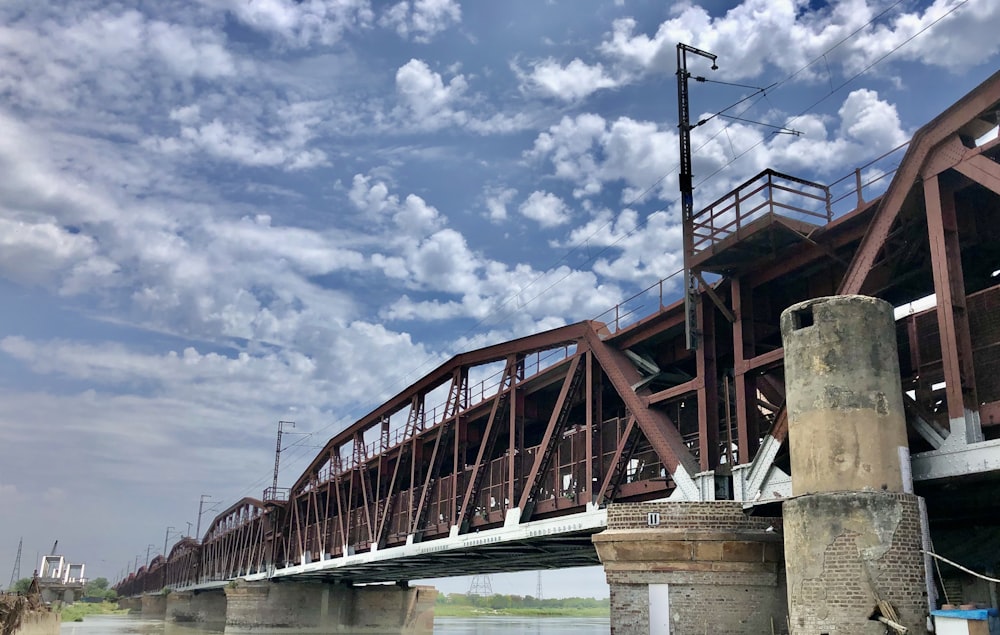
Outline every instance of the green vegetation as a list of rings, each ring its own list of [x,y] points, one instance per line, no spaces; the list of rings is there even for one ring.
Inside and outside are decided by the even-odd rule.
[[[31,583],[32,578],[22,578],[16,581],[14,585],[8,591],[23,594],[27,593]]]
[[[114,589],[109,588],[109,581],[103,577],[99,577],[92,580],[88,581],[84,589],[84,597],[91,598],[98,598],[107,601],[113,601],[117,600],[117,594]]]
[[[63,622],[76,622],[83,621],[84,616],[98,614],[125,614],[128,610],[120,610],[115,603],[106,601],[101,603],[79,602],[69,605],[63,605],[61,609],[61,618]]]
[[[540,599],[529,596],[507,595],[478,596],[463,594],[439,594],[435,605],[435,616],[446,617],[470,617],[492,615],[547,617],[604,617],[610,614],[609,599],[578,598]]]

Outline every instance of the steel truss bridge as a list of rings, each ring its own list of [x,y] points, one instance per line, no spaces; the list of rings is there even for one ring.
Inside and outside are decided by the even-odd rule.
[[[291,488],[241,500],[217,516],[201,540],[185,539],[117,585],[122,596],[173,588],[209,588],[234,578],[307,578],[367,582],[597,564],[589,536],[606,526],[606,504],[668,497],[681,500],[736,499],[748,506],[773,504],[790,493],[780,312],[793,303],[823,295],[861,293],[880,297],[898,307],[897,336],[912,465],[918,493],[927,497],[935,539],[945,544],[951,527],[992,532],[1000,503],[994,491],[1000,476],[1000,146],[995,132],[1000,114],[1000,72],[918,131],[909,143],[829,186],[767,170],[687,219],[692,238],[686,257],[696,284],[696,350],[686,349],[684,302],[665,303],[662,281],[598,318],[457,355],[328,441]],[[925,311],[905,310],[909,303],[934,294],[936,301]],[[889,182],[882,195],[866,200],[866,193]]]

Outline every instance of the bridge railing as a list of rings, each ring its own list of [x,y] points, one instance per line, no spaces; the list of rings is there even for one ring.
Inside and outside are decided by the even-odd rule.
[[[829,184],[831,199],[830,203],[835,217],[862,207],[885,191],[896,172],[910,143],[908,140]]]

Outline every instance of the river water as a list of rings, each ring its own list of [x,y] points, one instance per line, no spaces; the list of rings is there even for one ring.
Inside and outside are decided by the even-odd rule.
[[[434,635],[470,635],[474,634],[497,635],[506,634],[525,635],[606,635],[610,630],[608,618],[555,618],[495,617],[461,618],[437,617],[434,623]],[[205,635],[220,634],[225,631],[190,627],[167,623],[162,620],[143,619],[137,616],[119,615],[94,615],[85,617],[83,622],[69,622],[62,625],[60,635]],[[295,631],[289,630],[286,635],[295,635]]]

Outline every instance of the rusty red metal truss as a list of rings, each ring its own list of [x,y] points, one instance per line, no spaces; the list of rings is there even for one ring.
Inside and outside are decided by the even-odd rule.
[[[936,292],[937,307],[898,320],[900,368],[909,411],[943,429],[966,409],[980,411],[985,436],[996,437],[1000,415],[1000,256],[1000,146],[996,140],[978,141],[997,121],[1000,104],[1000,72],[915,134],[883,197],[862,193],[862,169],[857,170],[856,208],[831,219],[829,189],[767,170],[695,217],[706,232],[693,266],[702,290],[697,301],[698,349],[687,350],[683,304],[648,298],[654,307],[641,314],[642,296],[614,315],[637,315],[633,323],[586,321],[457,355],[330,439],[285,495],[268,491],[263,500],[244,499],[219,515],[200,542],[189,539],[118,585],[122,595],[235,577],[318,560],[501,527],[515,509],[520,522],[570,515],[614,501],[640,501],[667,496],[697,473],[712,472],[720,499],[732,494],[733,467],[754,462],[763,443],[783,443],[787,429],[779,314],[793,303],[827,294],[865,292],[900,306]],[[776,206],[752,197],[795,196],[800,189],[808,194],[804,202],[784,201]],[[911,452],[928,448],[927,441],[911,430]],[[783,213],[794,207],[809,218],[791,223]],[[767,456],[775,465],[785,465],[782,451]],[[489,382],[479,380],[487,370],[495,373]],[[386,581],[404,575],[386,571]]]

